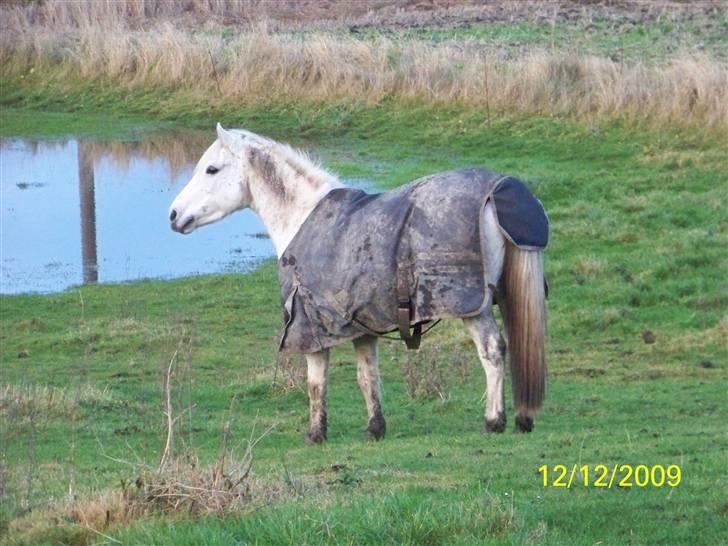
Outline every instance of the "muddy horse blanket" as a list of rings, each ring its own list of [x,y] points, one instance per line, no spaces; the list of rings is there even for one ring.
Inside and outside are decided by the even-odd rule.
[[[410,324],[415,325],[446,317],[466,317],[478,314],[487,300],[484,273],[488,267],[483,249],[482,208],[493,199],[502,233],[517,246],[529,249],[544,249],[548,241],[548,220],[542,205],[518,179],[478,169],[470,169],[431,175],[389,192],[370,195],[360,190],[343,188],[333,190],[322,199],[303,224],[279,260],[278,269],[285,324],[280,343],[280,351],[315,352],[367,334],[381,335],[398,328],[398,308],[408,298]]]

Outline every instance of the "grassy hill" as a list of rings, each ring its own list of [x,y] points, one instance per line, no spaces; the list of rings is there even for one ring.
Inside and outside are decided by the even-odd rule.
[[[522,177],[544,203],[552,223],[552,242],[545,256],[550,289],[547,403],[530,436],[512,433],[512,405],[507,433],[487,436],[481,432],[484,377],[471,342],[458,322],[444,323],[427,335],[420,353],[408,353],[401,342],[382,342],[383,403],[389,434],[381,443],[366,443],[366,414],[350,346],[332,352],[328,444],[305,446],[308,412],[301,360],[277,360],[274,346],[281,324],[275,262],[265,262],[253,273],[73,288],[60,294],[0,296],[0,542],[11,544],[317,544],[324,543],[453,544],[720,544],[728,533],[728,436],[727,228],[728,164],[723,103],[691,111],[684,124],[676,120],[682,110],[640,112],[636,109],[569,110],[570,98],[523,109],[509,102],[453,99],[387,91],[373,98],[276,96],[271,102],[215,91],[214,77],[196,85],[89,73],[67,77],[78,59],[66,50],[55,72],[30,71],[33,62],[50,63],[45,49],[21,58],[2,34],[0,136],[44,137],[81,133],[107,139],[138,138],[147,131],[192,126],[212,129],[216,121],[297,143],[326,158],[326,166],[343,175],[370,179],[384,190],[436,171],[477,165]],[[597,17],[584,52],[610,56],[617,28],[631,45],[625,60],[662,70],[670,60],[705,43],[713,71],[701,101],[723,97],[725,16],[702,11],[692,19],[656,10],[633,22]],[[547,31],[539,19],[422,28],[387,26],[387,43],[476,39],[511,52],[565,40],[590,23],[563,15]],[[595,484],[599,465],[680,467],[679,485],[639,486],[636,475],[605,488]],[[569,488],[553,486],[555,465],[581,469]],[[68,39],[76,25],[65,20],[42,39]],[[287,32],[324,32],[332,40],[348,26],[283,29]],[[169,436],[170,418],[174,458],[164,471],[157,470]],[[356,19],[361,40],[372,40],[370,19]],[[218,24],[213,39],[228,40],[234,25]],[[653,35],[656,50],[635,61]],[[250,465],[250,474],[236,485],[232,479]],[[157,22],[127,31],[157,31]],[[581,73],[565,70],[567,84]],[[542,466],[551,472],[544,487]]]
[[[274,263],[266,263],[253,273],[80,288],[48,296],[3,296],[0,301],[5,529],[11,543],[104,541],[92,528],[125,543],[340,542],[440,543],[507,542],[689,542],[718,543],[726,528],[725,481],[726,355],[725,278],[725,152],[713,139],[697,132],[657,131],[615,122],[597,126],[540,118],[486,118],[483,111],[385,106],[352,110],[347,128],[328,137],[325,115],[309,130],[317,147],[337,147],[339,172],[370,177],[387,188],[429,172],[479,164],[523,177],[545,203],[554,229],[546,263],[550,286],[549,400],[532,435],[484,435],[480,432],[483,376],[471,343],[457,322],[438,326],[414,358],[395,342],[383,343],[384,404],[389,423],[388,439],[375,445],[365,442],[365,410],[357,388],[353,353],[346,347],[334,352],[331,386],[329,443],[311,448],[302,442],[308,416],[300,361],[276,363],[274,340],[281,325]],[[164,371],[177,351],[172,383],[177,453],[194,456],[205,473],[218,461],[224,429],[241,457],[248,438],[273,427],[255,447],[250,492],[241,509],[202,518],[123,498],[135,492],[134,482],[157,465],[166,439],[163,399]],[[683,481],[676,487],[544,487],[538,467],[558,465],[680,465]],[[299,117],[250,111],[248,128],[286,133]],[[43,114],[14,112],[15,119]]]

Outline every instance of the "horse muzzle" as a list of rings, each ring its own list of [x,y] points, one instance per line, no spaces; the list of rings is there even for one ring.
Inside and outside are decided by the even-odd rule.
[[[183,216],[179,215],[176,209],[172,209],[170,215],[170,226],[173,231],[183,234],[188,234],[194,230],[195,226],[195,215]]]

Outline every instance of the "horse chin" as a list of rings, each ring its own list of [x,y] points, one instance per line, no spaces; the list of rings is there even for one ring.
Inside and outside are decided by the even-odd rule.
[[[197,229],[204,226],[215,223],[227,216],[224,212],[218,211],[203,217],[199,216],[193,217],[189,223],[182,226],[182,230],[180,232],[184,234],[188,234]]]

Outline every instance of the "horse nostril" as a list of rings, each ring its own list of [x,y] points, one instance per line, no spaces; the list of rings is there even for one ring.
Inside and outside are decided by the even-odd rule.
[[[177,212],[176,209],[173,209],[170,214],[170,221],[174,221],[175,220],[177,216]]]

